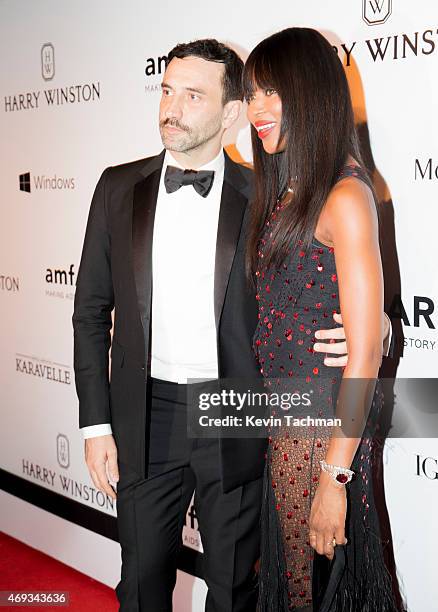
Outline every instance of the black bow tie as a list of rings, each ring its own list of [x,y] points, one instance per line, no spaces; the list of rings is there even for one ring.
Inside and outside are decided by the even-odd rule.
[[[214,171],[203,171],[185,170],[171,166],[167,166],[165,173],[164,182],[167,193],[172,193],[176,191],[183,185],[193,185],[193,186],[197,193],[204,197],[206,197],[210,191],[213,184],[214,176]]]

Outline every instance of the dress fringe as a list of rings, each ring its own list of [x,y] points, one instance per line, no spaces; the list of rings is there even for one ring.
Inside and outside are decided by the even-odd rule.
[[[267,458],[265,468],[261,519],[261,549],[260,560],[258,612],[289,612],[288,598],[288,586],[286,574],[287,570],[281,528],[276,507],[276,501],[272,485],[270,465]]]
[[[337,547],[336,552],[342,555],[337,570],[330,573],[324,595],[317,608],[313,607],[314,612],[402,612],[395,603],[391,577],[385,565],[379,536],[359,517],[352,526],[356,531],[357,540],[361,541],[363,545],[361,552],[362,561],[357,568],[357,558],[350,544]],[[282,530],[276,506],[276,501],[272,481],[269,459],[267,459],[265,468],[261,520],[261,549],[259,583],[259,596],[257,612],[300,612],[300,607],[289,607],[287,569]],[[359,493],[356,489],[355,496]]]
[[[326,612],[400,612],[394,600],[390,575],[383,562],[375,563],[371,556],[367,556],[367,562],[364,573],[365,580],[357,580],[343,581],[337,590],[335,596],[332,606]]]

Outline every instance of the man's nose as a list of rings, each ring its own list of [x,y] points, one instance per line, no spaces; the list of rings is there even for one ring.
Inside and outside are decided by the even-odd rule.
[[[177,96],[175,96],[168,99],[165,111],[166,117],[169,119],[180,119],[182,116],[182,110],[180,102]]]

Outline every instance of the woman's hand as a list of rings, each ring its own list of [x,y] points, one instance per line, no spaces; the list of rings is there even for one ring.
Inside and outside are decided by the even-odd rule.
[[[326,472],[321,472],[319,484],[312,504],[309,522],[309,538],[310,544],[320,555],[324,554],[331,560],[334,555],[333,537],[337,544],[346,544],[345,531],[346,510],[347,506],[345,485],[338,484]]]

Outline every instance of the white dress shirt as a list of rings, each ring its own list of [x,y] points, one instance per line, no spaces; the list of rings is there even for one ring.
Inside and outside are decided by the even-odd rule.
[[[199,195],[191,185],[184,186],[172,193],[167,193],[164,184],[165,171],[168,165],[182,168],[169,151],[165,153],[158,193],[153,232],[152,263],[153,290],[152,294],[151,377],[184,384],[191,379],[213,379],[218,377],[217,345],[214,306],[214,276],[217,232],[225,162],[222,149],[217,157],[197,170],[213,170],[215,174],[212,188],[206,198]],[[81,428],[84,438],[112,434],[110,423]]]

